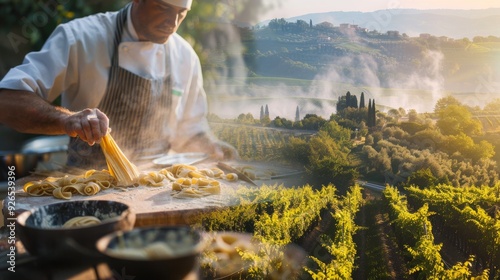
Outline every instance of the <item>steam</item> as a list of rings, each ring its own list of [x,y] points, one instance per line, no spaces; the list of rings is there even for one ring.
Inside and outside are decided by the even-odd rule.
[[[415,89],[421,91],[416,94],[399,96],[398,100],[393,100],[388,103],[387,106],[398,108],[397,104],[406,109],[414,109],[418,112],[429,112],[433,111],[435,105],[438,100],[444,96],[443,88],[444,86],[444,78],[442,74],[442,64],[444,56],[441,51],[431,50],[426,50],[421,61],[419,61],[420,65],[412,74],[405,78],[397,80],[390,80],[389,87],[394,88]]]
[[[342,58],[338,60],[332,61],[332,65],[329,72],[316,78],[318,83],[329,84],[335,88],[324,87],[326,93],[335,91],[342,95],[349,91],[359,97],[363,91],[366,99],[376,99],[378,104],[388,108],[395,108],[414,109],[419,112],[427,112],[432,111],[437,100],[444,96],[443,91],[443,87],[444,79],[442,75],[441,68],[443,58],[443,54],[438,51],[427,51],[413,72],[408,75],[392,76],[385,80],[381,80],[380,73],[390,70],[394,73],[393,65],[375,60],[373,57],[367,54],[359,54]],[[343,71],[343,69],[347,69],[355,67],[355,71]],[[338,84],[349,84],[343,87],[338,88]]]
[[[226,108],[222,102],[213,104],[212,111],[218,112],[225,117],[233,118],[242,113],[250,113],[255,117],[259,116],[261,106],[268,105],[271,119],[277,116],[293,120],[298,105],[302,118],[306,114],[314,114],[328,118],[331,114],[336,112],[335,102],[348,91],[359,97],[362,91],[365,95],[365,99],[376,99],[382,111],[395,108],[413,109],[420,113],[433,111],[436,101],[445,96],[443,90],[444,79],[442,71],[443,54],[439,51],[428,50],[423,56],[422,60],[417,63],[413,72],[408,75],[400,75],[381,80],[380,73],[390,70],[393,65],[378,61],[368,54],[359,54],[345,57],[332,61],[328,71],[316,77],[309,88],[305,89],[284,85],[239,87],[237,92],[232,93],[241,96],[246,96],[250,98],[242,98],[238,101],[234,100]],[[230,93],[226,87],[225,92]]]

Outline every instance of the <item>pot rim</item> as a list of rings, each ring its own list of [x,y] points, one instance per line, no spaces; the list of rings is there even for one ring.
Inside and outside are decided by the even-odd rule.
[[[182,259],[180,258],[192,257],[200,254],[203,250],[205,246],[205,238],[203,232],[199,230],[190,227],[186,225],[166,225],[162,226],[151,226],[135,228],[131,230],[126,231],[120,230],[107,234],[99,238],[96,242],[95,246],[100,253],[108,258],[120,261],[131,262],[146,263],[150,263],[158,261],[160,262],[164,261]],[[107,253],[106,251],[109,247],[109,243],[120,235],[129,234],[136,232],[156,230],[179,230],[182,229],[186,229],[190,232],[195,233],[197,239],[193,245],[193,249],[186,253],[162,258],[154,259],[137,259],[121,257]]]
[[[78,200],[58,202],[39,206],[25,211],[18,215],[16,221],[21,227],[37,230],[49,232],[77,231],[86,230],[92,230],[113,223],[118,222],[126,218],[127,216],[134,215],[130,205],[122,202],[111,200],[97,200]],[[85,202],[104,202],[121,204],[127,207],[117,216],[103,220],[98,224],[74,227],[64,228],[63,229],[62,225],[58,227],[44,227],[29,225],[26,224],[27,219],[35,212],[45,207],[66,204],[82,203]]]

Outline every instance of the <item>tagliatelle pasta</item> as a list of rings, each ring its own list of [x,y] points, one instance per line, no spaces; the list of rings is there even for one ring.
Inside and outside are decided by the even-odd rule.
[[[139,177],[139,172],[136,166],[132,163],[131,163],[118,146],[112,137],[108,132],[102,139],[100,144],[103,152],[105,156],[109,171],[117,180],[118,184],[127,185],[131,185],[135,183]]]
[[[172,184],[172,196],[175,198],[197,198],[220,193],[220,182],[215,179],[216,177],[221,178],[224,173],[219,169],[197,169],[196,167],[182,164],[177,164],[159,171],[165,173],[171,173],[175,179]]]
[[[101,223],[100,219],[94,216],[79,216],[81,217],[76,217],[72,218],[64,223],[62,227],[64,228],[68,228],[86,226],[94,225],[99,224]]]
[[[142,185],[157,186],[161,186],[163,185],[163,181],[168,178],[163,174],[158,172],[156,172],[152,171],[154,172],[149,172],[145,174],[141,174],[139,177],[139,183]]]
[[[53,177],[49,177],[44,180],[32,181],[25,184],[23,190],[31,196],[35,196],[52,195],[56,198],[63,199],[70,199],[75,194],[88,195],[94,195],[104,189],[107,189],[116,185],[116,179],[106,170],[99,171],[95,170],[88,170],[82,175],[66,175],[60,178]]]

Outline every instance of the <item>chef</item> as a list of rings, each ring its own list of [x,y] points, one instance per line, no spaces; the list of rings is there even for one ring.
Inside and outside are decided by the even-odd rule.
[[[206,152],[216,159],[237,157],[237,152],[232,146],[215,138],[210,132],[207,120],[207,103],[199,58],[189,44],[175,32],[191,8],[192,0],[134,0],[119,11],[96,14],[59,25],[53,32],[40,51],[29,53],[22,64],[10,70],[0,83],[0,122],[23,133],[50,134],[66,134],[71,136],[68,151],[68,165],[96,169],[104,164],[104,157],[98,142],[110,129],[114,139],[127,156],[134,161],[165,153],[171,149],[177,152]],[[61,107],[50,105],[61,95]]]

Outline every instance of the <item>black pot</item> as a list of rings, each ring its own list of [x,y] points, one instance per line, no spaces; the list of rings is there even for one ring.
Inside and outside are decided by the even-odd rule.
[[[66,154],[69,137],[64,135],[62,136],[42,136],[34,138],[24,142],[22,146],[18,149],[6,149],[3,146],[0,150],[0,181],[7,181],[9,178],[9,172],[13,166],[16,169],[10,174],[15,174],[16,179],[30,175],[35,169],[40,162],[48,162],[57,154]],[[58,164],[62,165],[66,162],[58,162]]]
[[[185,279],[190,275],[198,276],[199,270],[199,258],[203,245],[201,234],[197,231],[183,226],[164,226],[162,227],[157,227],[137,228],[131,231],[125,232],[118,232],[112,233],[101,238],[97,243],[97,249],[105,256],[105,260],[113,274],[125,276],[135,280],[144,279]],[[142,249],[152,242],[161,241],[165,241],[168,235],[173,232],[179,239],[186,236],[192,237],[194,242],[189,251],[175,256],[158,259],[133,259],[114,255],[109,253],[108,249],[119,248],[124,245],[127,248]]]
[[[46,205],[21,213],[17,218],[17,233],[23,245],[30,254],[39,257],[40,262],[50,262],[65,263],[77,260],[81,263],[85,261],[98,263],[100,255],[95,246],[97,240],[103,236],[110,233],[121,230],[129,230],[133,228],[135,221],[135,213],[133,213],[128,205],[119,202],[102,200],[84,200],[80,201],[71,201]],[[70,219],[79,216],[95,216],[101,220],[100,224],[88,226],[71,228],[62,228],[63,224]]]

